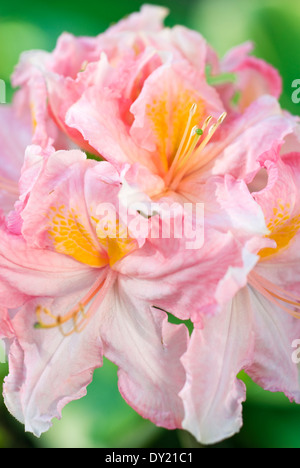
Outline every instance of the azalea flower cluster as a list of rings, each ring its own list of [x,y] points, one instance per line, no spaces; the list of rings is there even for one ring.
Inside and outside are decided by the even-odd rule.
[[[163,428],[184,428],[206,445],[234,435],[241,427],[245,385],[237,377],[241,369],[266,390],[284,392],[290,399],[300,403],[299,373],[291,357],[293,340],[300,337],[299,253],[300,201],[300,129],[298,119],[280,108],[281,79],[277,71],[265,62],[250,55],[252,44],[247,43],[233,49],[221,60],[201,35],[182,26],[166,28],[162,25],[167,12],[164,8],[147,5],[94,38],[62,34],[53,52],[31,51],[23,54],[11,80],[17,90],[12,105],[0,107],[0,209],[0,337],[4,340],[9,360],[9,374],[4,381],[4,398],[9,411],[37,436],[50,428],[53,417],[60,418],[62,409],[69,401],[83,397],[95,371],[105,357],[117,364],[121,396],[139,413]],[[189,227],[176,233],[177,222]],[[191,233],[202,231],[193,243]]]

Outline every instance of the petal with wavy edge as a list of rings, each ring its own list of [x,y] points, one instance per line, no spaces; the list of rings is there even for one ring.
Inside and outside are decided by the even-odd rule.
[[[182,403],[178,395],[184,383],[185,375],[180,359],[187,347],[188,333],[184,325],[179,326],[168,323],[166,313],[152,308],[145,302],[138,299],[133,295],[128,294],[127,285],[120,277],[107,301],[107,307],[102,318],[101,335],[103,343],[104,355],[119,366],[119,389],[127,402],[144,417],[149,419],[159,426],[173,429],[180,426],[183,415]],[[135,287],[139,288],[137,280]]]
[[[248,288],[248,294],[250,298],[253,320],[253,328],[255,340],[253,361],[247,366],[245,370],[253,380],[265,389],[274,392],[283,392],[292,401],[300,402],[299,370],[297,365],[293,360],[293,341],[300,338],[300,320],[292,317],[275,305],[253,288]]]
[[[93,370],[102,365],[102,347],[99,332],[99,316],[96,314],[90,318],[89,322],[83,332],[64,337],[58,327],[51,330],[37,330],[34,326],[36,319],[35,309],[40,304],[62,315],[73,305],[79,302],[87,290],[83,288],[57,299],[41,298],[28,301],[21,309],[14,311],[11,326],[13,330],[13,336],[9,337],[9,359],[10,375],[5,379],[4,390],[5,403],[12,414],[20,421],[25,424],[25,430],[32,432],[38,437],[51,426],[51,420],[55,417],[60,419],[62,409],[69,401],[83,397],[86,393],[86,386],[91,382]]]
[[[182,359],[187,375],[187,379],[184,387],[180,394],[184,404],[185,414],[182,427],[192,433],[198,441],[204,444],[213,444],[231,436],[240,430],[242,423],[242,403],[245,399],[245,386],[236,376],[252,359],[253,338],[252,331],[252,318],[249,300],[239,293],[216,317],[206,319],[203,330],[194,330],[188,350]]]
[[[145,80],[143,88],[139,96],[131,107],[131,111],[134,115],[135,119],[130,132],[138,145],[152,152],[158,152],[159,160],[157,161],[158,173],[162,174],[168,170],[178,150],[189,120],[190,111],[193,105],[198,105],[189,125],[186,143],[194,126],[201,126],[208,115],[212,114],[219,117],[222,112],[223,108],[214,89],[208,86],[203,78],[185,61],[173,63],[167,63],[156,70]]]
[[[218,141],[211,142],[199,157],[205,158],[209,152],[210,160],[214,160],[212,170],[213,174],[224,174],[229,173],[237,178],[244,179],[247,183],[251,181],[260,168],[258,158],[265,152],[270,150],[274,144],[283,142],[285,137],[293,132],[297,124],[297,118],[288,114],[282,112],[275,98],[268,96],[263,96],[249,106],[244,114],[232,121],[224,122],[218,136]]]
[[[120,21],[115,25],[109,28],[107,32],[108,34],[113,35],[117,33],[131,31],[137,32],[139,31],[156,32],[162,29],[163,25],[163,21],[170,11],[166,7],[159,6],[147,4],[142,6],[140,12],[133,13],[123,20]]]
[[[253,102],[262,95],[267,94],[271,95],[278,99],[282,91],[282,80],[277,70],[263,60],[249,55],[253,48],[251,41],[236,47],[229,51],[221,62],[221,68],[224,72],[235,73],[237,77],[237,79],[233,87],[233,92],[237,91],[241,92],[238,108],[242,112]]]

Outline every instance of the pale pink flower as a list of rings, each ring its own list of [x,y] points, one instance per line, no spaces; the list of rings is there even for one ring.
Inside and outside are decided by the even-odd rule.
[[[226,276],[227,294],[231,297],[244,281],[253,261],[252,255],[245,258],[244,244],[233,236],[230,229],[243,231],[243,242],[262,234],[265,228],[262,213],[248,193],[246,185],[231,178],[217,178],[210,183],[223,192],[212,204],[211,224],[218,218],[216,211],[222,203],[223,222],[228,226],[221,232],[208,224],[206,228],[206,242],[202,249],[186,250],[185,239],[138,239],[121,235],[127,226],[122,224],[124,218],[118,217],[117,228],[120,236],[116,238],[103,228],[100,209],[103,203],[115,204],[117,214],[122,177],[109,163],[87,160],[84,154],[76,150],[38,155],[38,147],[34,146],[27,149],[25,165],[20,182],[21,192],[15,215],[6,226],[2,220],[0,243],[0,277],[1,305],[7,309],[1,316],[0,335],[8,345],[10,373],[5,381],[4,394],[8,409],[31,431],[38,435],[49,428],[53,417],[60,417],[61,409],[70,400],[82,397],[96,367],[101,366],[103,354],[119,366],[119,388],[126,401],[145,417],[150,419],[158,425],[170,428],[180,427],[184,416],[183,403],[178,395],[185,382],[185,373],[180,359],[187,350],[188,336],[186,327],[169,324],[164,309],[183,319],[191,318],[201,326],[203,312],[211,313],[222,304],[223,297],[215,298],[215,291],[220,281]],[[245,226],[239,225],[239,206],[235,212],[232,199],[234,193],[247,206],[248,216]],[[227,273],[229,265],[234,265],[242,273],[238,280]],[[128,180],[133,180],[134,174],[128,174]],[[208,191],[211,196],[213,187],[209,186]]]
[[[31,51],[23,53],[13,76],[13,85],[22,88],[15,94],[15,102],[21,112],[31,111],[34,130],[32,142],[47,147],[50,139],[62,138],[61,130],[77,143],[82,148],[88,151],[93,151],[77,131],[68,127],[65,122],[65,115],[70,105],[77,101],[83,92],[97,77],[89,73],[90,68],[95,69],[103,51],[110,60],[114,61],[121,57],[135,52],[138,43],[143,41],[139,38],[141,34],[148,34],[155,35],[162,27],[162,21],[167,13],[166,9],[159,7],[145,6],[142,9],[140,14],[133,14],[127,19],[110,28],[106,33],[94,38],[86,37],[76,37],[67,33],[62,34],[53,53],[48,53],[44,51]],[[82,74],[87,68],[87,73]]]
[[[261,171],[268,172],[267,185],[259,191],[253,193],[253,197],[262,208],[269,231],[264,240],[265,246],[256,244],[257,264],[249,274],[247,286],[239,291],[217,316],[204,320],[204,328],[193,332],[188,351],[182,360],[187,372],[187,380],[184,388],[180,394],[184,402],[185,416],[182,426],[192,432],[201,443],[210,444],[231,436],[240,429],[242,422],[242,403],[245,399],[245,386],[236,376],[243,369],[257,383],[265,389],[274,392],[284,392],[290,400],[300,403],[299,370],[292,358],[294,340],[300,337],[299,264],[298,250],[300,219],[300,194],[299,190],[300,174],[300,153],[288,151],[299,149],[299,129],[294,134],[288,137],[280,152],[280,146],[275,144],[273,149],[263,154],[259,160]],[[254,186],[258,183],[254,180]]]
[[[184,327],[173,326],[167,322],[166,314],[158,309],[151,308],[151,295],[159,290],[155,285],[155,275],[160,282],[160,269],[156,268],[147,290],[149,301],[141,300],[143,289],[130,280],[139,273],[123,264],[123,274],[118,273],[118,262],[138,248],[137,240],[128,238],[101,237],[97,208],[102,202],[116,203],[120,184],[118,173],[106,163],[87,161],[83,153],[72,152],[53,154],[44,165],[23,211],[23,237],[10,234],[3,229],[1,245],[1,300],[9,309],[9,313],[1,317],[1,334],[9,341],[10,361],[10,374],[4,386],[5,401],[10,411],[31,431],[38,435],[47,430],[53,417],[59,417],[62,408],[68,401],[84,396],[86,385],[91,381],[93,368],[101,366],[103,353],[119,365],[119,384],[121,392],[130,404],[158,424],[171,428],[179,425],[183,414],[178,392],[184,381],[184,372],[179,360],[187,346],[187,332]],[[154,254],[149,245],[144,255]],[[119,233],[125,227],[118,223]]]
[[[34,125],[33,143],[47,147],[49,137],[55,138],[53,124],[59,133],[63,132],[85,151],[112,159],[138,160],[142,164],[154,165],[156,172],[165,177],[167,164],[169,169],[186,131],[186,137],[172,169],[178,169],[179,157],[184,155],[193,126],[205,126],[206,119],[212,115],[216,121],[226,109],[229,121],[241,114],[258,98],[266,94],[278,98],[281,90],[281,82],[277,72],[272,67],[260,60],[248,56],[252,46],[248,43],[232,50],[221,62],[201,35],[182,26],[164,28],[163,20],[167,14],[166,8],[144,5],[139,13],[135,13],[95,38],[82,37],[76,38],[69,34],[62,34],[53,53],[31,51],[23,55],[13,77],[13,85],[21,87],[16,96],[16,102],[20,108],[31,108]],[[236,78],[235,82],[208,86],[206,72],[208,66],[213,80],[227,73],[234,74]],[[229,103],[238,91],[241,95],[238,106]],[[131,146],[129,154],[125,154],[121,143],[125,141],[127,147]],[[170,186],[172,175],[168,174],[166,186]],[[256,85],[255,91],[248,86],[250,81]],[[98,136],[103,129],[107,137]],[[184,170],[186,175],[192,167],[188,167]],[[194,145],[198,135],[190,141]],[[189,111],[194,114],[189,122]],[[114,145],[107,139],[116,140]],[[90,118],[86,110],[93,114]],[[108,153],[107,142],[111,148]],[[177,179],[172,186],[178,185]]]
[[[246,307],[256,294],[276,302],[275,291],[260,273],[265,249],[272,249],[275,258],[293,241],[277,246],[265,226],[269,221],[263,200],[266,193],[274,195],[272,177],[281,167],[285,185],[289,182],[290,172],[286,173],[289,157],[282,161],[273,153],[285,138],[291,146],[297,120],[280,109],[277,100],[281,90],[281,80],[274,69],[260,60],[249,57],[249,43],[234,49],[221,62],[201,36],[182,27],[164,28],[162,22],[166,14],[165,8],[146,6],[139,13],[132,15],[96,38],[76,38],[67,34],[61,36],[54,53],[30,52],[24,55],[14,75],[14,84],[19,87],[14,104],[22,115],[31,114],[34,145],[27,148],[19,182],[19,197],[14,210],[1,220],[0,253],[0,281],[1,303],[0,338],[5,338],[9,350],[10,372],[3,390],[8,408],[31,431],[38,435],[47,429],[66,403],[84,395],[93,370],[100,365],[103,354],[119,366],[119,388],[126,401],[145,417],[166,428],[185,427],[203,442],[209,443],[233,434],[241,426],[241,402],[244,398],[244,388],[235,376],[244,367],[262,384],[270,378],[261,354],[262,331],[265,325],[263,312]],[[195,250],[186,250],[185,239],[155,239],[145,236],[115,237],[103,231],[99,209],[102,203],[112,203],[118,216],[118,233],[128,228],[117,208],[120,198],[155,202],[160,210],[163,203],[192,201],[205,203],[204,246]],[[258,184],[254,177],[263,165],[272,176],[266,190],[251,195],[246,184]],[[295,368],[291,365],[285,382],[268,388],[279,388],[297,399],[298,389],[291,389],[295,381]],[[164,310],[183,320],[191,319],[195,328],[190,341],[185,326],[171,325]],[[109,162],[92,161],[78,150],[53,151],[62,148],[70,148],[74,143],[82,149]],[[279,315],[285,327],[290,327],[289,317]],[[236,81],[227,80],[226,75],[235,74]],[[287,294],[291,306],[298,301]],[[225,83],[212,84],[223,76]],[[277,359],[285,353],[283,345]]]

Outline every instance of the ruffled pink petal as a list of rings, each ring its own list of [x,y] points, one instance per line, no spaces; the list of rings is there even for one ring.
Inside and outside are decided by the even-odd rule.
[[[153,305],[169,312],[180,319],[185,320],[191,319],[196,326],[202,326],[202,319],[205,314],[215,314],[228,298],[232,298],[238,289],[246,284],[248,273],[258,259],[254,256],[243,254],[241,246],[230,233],[224,234],[211,230],[206,232],[209,236],[201,249],[197,250],[185,250],[185,242],[165,240],[159,240],[159,246],[154,248],[147,244],[142,251],[138,251],[123,259],[118,266],[118,270],[124,277],[124,283],[128,292]],[[239,282],[235,281],[236,276],[235,267],[239,273]],[[216,258],[222,258],[222,262],[216,262]],[[222,287],[225,282],[226,287]]]
[[[142,6],[140,12],[133,13],[123,20],[119,21],[116,25],[113,26],[108,29],[107,34],[114,35],[118,33],[127,32],[137,32],[141,31],[152,32],[156,32],[162,29],[163,25],[163,21],[169,12],[167,8],[160,6],[147,4]]]
[[[41,247],[49,243],[49,239],[47,233],[51,219],[54,216],[54,211],[59,210],[62,206],[69,212],[72,207],[72,198],[68,198],[72,195],[79,200],[80,196],[69,187],[73,174],[82,194],[83,189],[82,185],[84,178],[84,173],[87,168],[95,165],[95,161],[87,161],[85,153],[75,150],[67,152],[61,152],[53,153],[50,158],[42,161],[42,166],[30,191],[30,194],[22,211],[21,216],[23,221],[22,228],[22,234],[30,245]],[[85,200],[83,199],[76,210],[76,215],[81,213],[84,215],[86,211]],[[50,219],[51,210],[53,214]],[[73,200],[76,206],[77,201]],[[31,150],[35,150],[34,146]],[[63,189],[60,188],[63,184]]]
[[[68,111],[81,97],[87,88],[93,85],[101,86],[106,74],[112,71],[108,64],[105,54],[102,54],[97,60],[97,62],[93,62],[87,65],[84,65],[85,69],[75,74],[75,78],[72,78],[72,75],[68,76],[60,75],[49,71],[45,71],[44,76],[47,85],[48,99],[48,107],[47,111],[58,127],[74,142],[81,148],[88,152],[96,154],[97,150],[89,145],[78,130],[70,127],[66,123],[66,115]]]
[[[248,55],[251,51],[253,47],[251,43],[247,42],[231,50],[224,58],[221,65],[224,72],[235,73],[237,77],[237,79],[233,87],[235,92],[238,90],[241,94],[238,109],[243,112],[249,105],[261,96],[265,94],[273,96],[277,99],[280,97],[282,90],[282,80],[277,70],[263,60]]]
[[[208,156],[210,161],[214,161],[212,169],[213,174],[224,174],[229,173],[238,179],[243,179],[247,182],[250,182],[261,167],[258,158],[265,152],[271,150],[274,144],[281,144],[286,136],[293,133],[297,122],[296,118],[282,112],[276,99],[268,96],[263,96],[249,106],[243,115],[232,121],[224,122],[218,136],[218,141],[210,143],[199,157],[206,158]]]
[[[244,62],[237,70],[239,78],[239,82],[237,85],[242,91],[242,96],[239,104],[241,109],[244,109],[262,95],[267,94],[271,95],[278,99],[282,92],[282,80],[277,70],[262,60],[254,57],[248,57]]]
[[[232,231],[240,239],[248,238],[254,235],[259,235],[267,234],[267,230],[264,215],[262,209],[253,199],[244,181],[236,179],[227,173],[225,176],[210,176],[205,183],[196,172],[195,174],[186,178],[180,185],[178,189],[182,195],[191,200],[198,203],[201,201],[205,204],[206,223],[222,232]]]
[[[156,43],[158,49],[161,42],[167,50],[171,45],[173,54],[180,53],[182,57],[189,61],[190,64],[198,70],[200,74],[205,74],[205,68],[208,52],[208,46],[204,38],[197,32],[176,24],[173,28],[165,28],[159,35]],[[164,39],[166,43],[163,42]]]
[[[248,273],[252,270],[258,260],[257,252],[266,245],[264,236],[268,233],[262,210],[252,197],[243,181],[235,181],[232,177],[213,177],[202,191],[201,198],[205,208],[204,230],[199,223],[197,235],[202,231],[204,243],[189,250],[185,221],[182,219],[182,236],[178,240],[172,235],[168,238],[150,238],[142,251],[138,251],[123,259],[118,266],[118,271],[126,276],[127,288],[135,294],[134,278],[138,277],[142,282],[138,292],[139,296],[151,300],[153,305],[160,307],[183,319],[192,319],[195,324],[201,325],[201,318],[204,313],[214,314],[220,307],[234,296],[238,290],[246,285]],[[141,262],[141,257],[148,260]],[[155,218],[151,220],[154,226]],[[201,218],[199,211],[196,215]]]
[[[185,374],[180,359],[187,348],[188,333],[185,326],[178,326],[168,323],[166,313],[152,308],[135,295],[128,294],[127,285],[121,278],[114,288],[103,306],[107,310],[103,313],[101,329],[101,337],[103,341],[104,355],[119,366],[119,389],[126,401],[145,418],[149,419],[157,425],[172,429],[180,427],[183,415],[183,406],[178,394],[185,382]]]
[[[0,247],[0,304],[10,308],[18,307],[23,304],[25,300],[34,296],[38,296],[59,297],[72,292],[74,288],[87,287],[94,279],[95,271],[77,262],[70,257],[58,254],[49,250],[36,249],[28,247],[23,238],[12,234],[7,231],[4,226],[1,226]]]
[[[239,68],[246,58],[248,58],[250,53],[253,51],[254,45],[250,40],[244,43],[230,49],[225,55],[221,62],[222,67],[222,71],[227,72],[231,72]]]
[[[117,164],[128,162],[133,163],[141,160],[143,164],[153,169],[155,167],[152,162],[148,152],[137,147],[128,134],[127,126],[122,119],[119,110],[119,98],[111,91],[107,89],[103,89],[100,94],[98,87],[92,87],[86,91],[80,100],[70,108],[66,117],[66,121],[67,125],[78,130],[93,149],[99,154],[112,163]]]
[[[96,61],[100,58],[99,41],[97,37],[77,37],[69,33],[63,33],[58,40],[55,48],[51,56],[51,61],[49,60],[48,68],[54,73],[63,77],[67,77],[76,78],[78,73],[82,70],[84,64],[88,62],[92,62]]]
[[[215,317],[205,320],[203,330],[194,330],[188,350],[182,359],[187,375],[186,383],[180,394],[184,404],[185,414],[182,427],[192,433],[198,441],[204,444],[213,444],[231,436],[240,430],[242,423],[242,403],[245,399],[245,385],[236,377],[242,368],[252,360],[253,336],[251,328],[252,319],[247,302],[242,301],[239,295]]]
[[[299,189],[300,176],[299,153],[291,153],[286,155],[280,156],[280,147],[275,145],[271,150],[263,154],[259,160],[261,165],[267,173],[268,177],[267,185],[263,189],[252,194],[257,203],[262,207],[269,231],[269,238],[273,240],[274,246],[262,251],[260,254],[263,262],[280,263],[284,257],[287,264],[294,263],[297,257],[297,250],[295,250],[295,245],[296,239],[299,235],[300,204]],[[277,256],[282,257],[280,261]]]
[[[51,330],[37,330],[34,326],[37,319],[35,311],[38,304],[49,308],[57,314],[63,314],[72,306],[80,301],[85,291],[82,287],[75,292],[57,299],[41,298],[29,301],[23,307],[12,314],[11,325],[13,336],[8,337],[9,347],[9,361],[10,375],[5,379],[4,388],[4,398],[9,411],[21,422],[25,424],[25,430],[32,432],[38,437],[50,427],[53,418],[60,419],[62,408],[70,401],[83,397],[86,393],[86,387],[91,382],[93,370],[102,365],[102,348],[99,333],[99,316],[95,315],[91,318],[84,331],[65,337],[58,328]]]
[[[265,389],[274,392],[282,392],[286,394],[290,400],[300,403],[299,369],[297,363],[293,362],[293,341],[299,339],[300,333],[300,321],[292,317],[282,309],[271,302],[258,291],[250,287],[246,293],[250,301],[253,317],[253,330],[255,338],[253,360],[245,369],[253,380]],[[264,268],[264,273],[268,278],[268,268]]]
[[[12,78],[13,85],[21,88],[14,94],[14,105],[17,110],[19,115],[28,118],[28,114],[31,121],[32,131],[32,142],[46,148],[54,141],[57,149],[65,149],[69,147],[70,142],[54,123],[48,111],[48,95],[47,84],[45,78],[47,71],[51,70],[51,54],[39,51],[31,51],[23,54]]]
[[[190,131],[196,124],[200,127],[206,118],[211,114],[219,117],[223,110],[222,105],[214,89],[208,86],[202,76],[186,62],[167,63],[153,72],[144,83],[143,89],[131,108],[135,119],[130,132],[138,145],[152,152],[156,151],[159,158],[156,162],[159,174],[166,172],[175,156],[187,125],[191,108],[196,104],[197,108],[190,126]]]
[[[31,142],[31,129],[29,124],[17,117],[16,110],[11,106],[0,106],[0,129],[1,135],[0,158],[0,174],[2,177],[6,177],[12,181],[16,182],[19,180],[21,169],[23,163],[25,150],[26,146]]]
[[[293,212],[298,211],[297,208],[300,207],[300,201],[298,193],[298,187],[294,176],[300,168],[299,159],[296,167],[291,167],[280,159],[278,149],[275,148],[269,152],[264,154],[260,159],[262,166],[267,170],[268,176],[268,181],[267,185],[263,190],[253,193],[253,196],[256,201],[262,208],[267,223],[269,223],[276,219],[276,210],[281,213],[282,211],[279,205],[282,205],[286,216],[292,216]]]

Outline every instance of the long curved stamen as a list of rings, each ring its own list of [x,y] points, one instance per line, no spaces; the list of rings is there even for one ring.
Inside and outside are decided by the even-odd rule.
[[[66,314],[63,316],[53,314],[49,309],[39,305],[36,309],[37,323],[35,324],[35,328],[40,329],[51,329],[58,328],[64,337],[69,336],[76,332],[79,333],[84,329],[93,315],[96,308],[98,308],[108,287],[111,283],[108,277],[104,280],[97,280],[94,284],[91,289],[81,301]],[[63,326],[68,323],[72,323],[71,331],[66,332],[64,331]],[[95,299],[87,311],[84,308],[94,299]],[[102,293],[97,297],[96,297],[100,291]],[[106,288],[104,286],[106,282]]]
[[[185,153],[186,149],[189,144],[191,138],[191,134],[190,136],[187,143],[185,144],[191,124],[193,116],[194,116],[197,110],[197,105],[195,102],[191,107],[189,112],[189,116],[181,141],[171,165],[166,177],[165,180],[166,186],[170,183],[174,170],[178,162],[182,155],[183,154]]]
[[[219,127],[223,122],[228,114],[225,112],[221,114],[216,123],[209,127],[206,137],[202,141],[197,149],[197,157],[201,152],[207,145]],[[192,167],[194,162],[195,162],[195,158],[190,158],[188,162],[189,163],[185,165],[185,167],[181,173],[181,177]],[[204,158],[206,159],[201,159],[201,168],[209,162],[210,158]],[[197,166],[199,163],[199,161],[197,161]],[[179,168],[180,170],[180,165]]]
[[[248,278],[249,284],[273,303],[278,306],[284,311],[295,318],[300,319],[300,298],[294,294],[282,288],[277,286],[268,280],[262,277],[255,272],[251,272]]]
[[[195,163],[195,156],[197,159],[197,167],[199,164],[199,155],[209,142],[219,127],[223,122],[227,115],[225,111],[218,119],[217,122],[210,126],[206,135],[196,150],[196,147],[201,137],[208,126],[212,119],[212,116],[207,117],[202,126],[202,128],[194,127],[191,132],[190,138],[183,154],[177,159],[176,164],[171,167],[172,171],[165,181],[170,183],[172,178],[173,178],[170,189],[175,190],[187,171],[191,169]],[[206,157],[205,160],[201,161],[201,168],[210,161]]]
[[[5,190],[5,191],[14,195],[19,195],[19,191],[18,184],[15,182],[0,176],[0,190]]]
[[[204,149],[211,139],[219,127],[224,121],[227,115],[228,114],[224,111],[218,119],[217,122],[210,127],[207,136],[200,145],[197,151],[199,153]],[[209,157],[201,159],[201,166],[203,166],[207,164],[212,158],[208,156]]]

